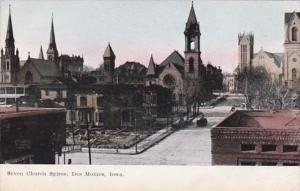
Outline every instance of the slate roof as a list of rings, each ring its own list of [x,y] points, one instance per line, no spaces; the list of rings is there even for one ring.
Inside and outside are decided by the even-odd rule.
[[[35,67],[40,74],[41,75],[44,77],[56,77],[60,75],[60,74],[59,70],[57,66],[54,62],[47,60],[38,59],[34,58],[30,58],[29,62],[31,62]]]
[[[115,58],[115,55],[109,43],[108,45],[104,52],[103,57],[111,57]]]
[[[287,24],[290,20],[293,14],[296,13],[296,14],[300,20],[300,12],[292,12],[290,13],[285,13],[285,24]]]

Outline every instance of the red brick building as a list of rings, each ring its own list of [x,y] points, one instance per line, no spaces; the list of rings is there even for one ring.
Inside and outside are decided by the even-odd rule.
[[[55,152],[60,152],[65,142],[65,109],[27,108],[19,108],[18,112],[15,108],[0,108],[0,163],[22,163],[45,164],[55,164]]]
[[[230,115],[214,127],[211,129],[212,151],[212,165],[254,165],[273,166],[277,165],[290,166],[300,165],[300,112],[292,111],[236,111]]]

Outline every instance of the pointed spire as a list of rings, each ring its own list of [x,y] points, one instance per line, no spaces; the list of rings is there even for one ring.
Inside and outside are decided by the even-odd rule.
[[[7,28],[6,41],[6,48],[9,48],[13,53],[14,51],[14,39],[13,30],[11,16],[11,5],[9,5],[9,15]]]
[[[188,20],[186,24],[187,28],[191,27],[190,26],[190,25],[195,24],[197,24],[197,20],[193,5],[193,1],[192,0],[192,4],[189,15]]]
[[[49,48],[52,47],[52,48],[56,48],[55,35],[54,31],[53,16],[53,12],[52,15],[51,26],[50,37]]]
[[[151,75],[155,75],[155,65],[154,60],[152,54],[151,55],[148,67],[146,75],[148,76]]]
[[[110,45],[110,43],[108,43],[108,45],[105,51],[104,52],[103,57],[106,58],[115,58],[115,55]]]
[[[43,50],[42,49],[42,45],[40,46],[39,59],[45,60],[44,59]]]

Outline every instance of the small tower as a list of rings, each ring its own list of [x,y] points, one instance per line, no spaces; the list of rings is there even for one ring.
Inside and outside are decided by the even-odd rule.
[[[50,39],[49,46],[47,52],[47,59],[56,63],[57,65],[58,59],[58,52],[55,39],[54,27],[53,20],[53,16],[52,14],[51,28],[50,35]]]
[[[155,84],[156,74],[156,70],[155,72],[156,67],[152,54],[151,55],[149,63],[146,74],[146,83],[147,87],[149,85]]]
[[[19,67],[19,62],[18,49],[15,53],[15,46],[14,42],[15,42],[13,33],[13,29],[11,15],[11,7],[9,4],[9,14],[5,44],[5,50],[4,55],[1,56],[0,78],[0,82],[3,83],[12,83],[16,84],[18,79],[17,79],[20,66]],[[3,51],[0,53],[3,54]]]
[[[44,60],[44,56],[42,48],[42,47],[41,45],[39,55],[39,59]]]
[[[194,10],[193,3],[192,4],[188,19],[186,23],[185,32],[184,30],[185,40],[185,53],[184,51],[185,57],[185,64],[184,69],[185,73],[185,77],[199,78],[199,76],[202,76],[203,72],[203,66],[202,61],[200,55],[201,55],[200,46],[200,36],[201,36],[199,24],[197,21],[196,15]]]
[[[115,58],[116,58],[114,53],[110,45],[110,43],[108,43],[108,45],[105,51],[104,52],[103,56],[104,62],[104,69],[106,73],[112,75],[114,74],[115,64]]]
[[[239,51],[238,49],[239,55],[238,62],[239,70],[240,72],[245,71],[250,71],[252,67],[253,52],[254,42],[254,35],[251,33],[246,34],[244,33],[240,33],[238,36],[238,43]]]

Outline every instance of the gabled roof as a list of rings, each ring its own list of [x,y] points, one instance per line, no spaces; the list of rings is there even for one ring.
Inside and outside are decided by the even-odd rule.
[[[104,52],[103,56],[104,58],[109,57],[115,58],[115,55],[109,43],[108,45]]]
[[[32,63],[37,70],[40,74],[41,76],[46,77],[55,77],[60,76],[60,74],[59,70],[57,66],[54,62],[47,60],[38,59],[34,58],[28,58],[30,59],[26,61]]]
[[[292,13],[285,13],[285,24],[287,24],[291,19],[291,18],[293,15],[295,13],[298,17],[300,20],[300,12],[290,12]]]
[[[277,66],[277,67],[281,67],[281,63],[285,62],[284,61],[284,53],[273,53],[265,51],[264,51],[269,57],[274,59],[274,61]]]
[[[156,73],[155,72],[156,66],[153,59],[152,54],[151,56],[148,67],[146,75],[148,76],[152,75],[155,76]]]
[[[166,64],[173,63],[178,65],[182,65],[183,67],[184,63],[184,59],[180,54],[179,52],[175,50],[176,51],[174,51],[159,65],[160,67],[163,66],[168,65]]]

